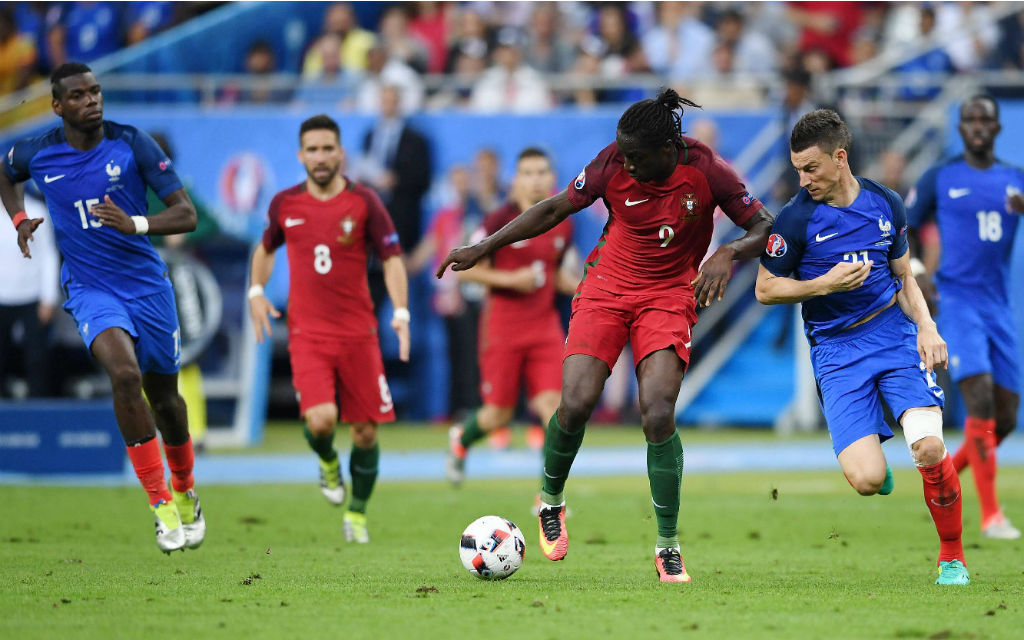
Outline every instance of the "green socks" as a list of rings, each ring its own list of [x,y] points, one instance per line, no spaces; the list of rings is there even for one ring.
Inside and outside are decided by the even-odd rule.
[[[366,505],[374,486],[378,473],[378,465],[380,454],[379,445],[375,443],[371,448],[365,449],[357,447],[353,445],[350,456],[350,470],[352,481],[352,496],[348,508],[350,512],[365,513]]]
[[[485,434],[480,427],[477,418],[477,411],[473,411],[467,419],[463,423],[463,433],[460,440],[461,445],[467,449],[474,443],[485,437]]]
[[[649,481],[658,525],[658,547],[679,547],[677,529],[683,461],[683,450],[678,431],[675,431],[669,439],[657,444],[648,442],[647,459]]]
[[[304,435],[313,451],[325,462],[333,462],[337,457],[337,453],[333,447],[334,433],[333,429],[328,435],[322,436],[314,435],[307,426],[304,429]]]
[[[574,433],[569,433],[562,428],[558,421],[557,411],[548,422],[544,447],[543,487],[540,495],[543,502],[550,505],[560,505],[564,499],[563,492],[564,486],[574,459],[581,445],[585,431],[585,427]]]

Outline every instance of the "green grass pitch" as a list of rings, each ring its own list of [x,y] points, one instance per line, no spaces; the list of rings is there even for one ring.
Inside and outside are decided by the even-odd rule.
[[[653,564],[655,526],[646,477],[570,478],[568,487],[570,550],[565,562],[549,563],[539,552],[536,521],[529,513],[537,483],[530,481],[472,480],[457,490],[439,482],[379,484],[368,513],[372,540],[368,545],[345,544],[340,534],[342,510],[327,505],[315,485],[199,486],[210,530],[201,550],[164,556],[156,548],[143,496],[138,488],[4,487],[0,539],[0,638],[448,638],[491,637],[563,640],[569,638],[1019,638],[1024,625],[1024,541],[981,540],[973,488],[965,473],[965,539],[971,587],[934,586],[937,539],[922,499],[918,473],[897,469],[895,494],[866,498],[855,495],[836,468],[834,472],[701,474],[684,476],[681,528],[684,559],[694,582],[686,585],[658,584]],[[458,560],[459,533],[474,518],[491,513],[506,516],[523,528],[528,544],[524,567],[507,581],[490,583],[469,576]],[[1001,469],[1001,499],[1015,515],[1024,503],[1024,468]]]

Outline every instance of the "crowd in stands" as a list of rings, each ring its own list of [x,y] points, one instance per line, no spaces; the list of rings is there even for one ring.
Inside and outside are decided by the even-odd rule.
[[[320,29],[309,37],[300,68],[284,68],[272,42],[257,35],[238,34],[239,49],[247,52],[241,72],[253,75],[290,74],[298,80],[286,90],[268,81],[266,88],[254,90],[226,89],[218,99],[224,101],[325,103],[340,109],[376,111],[381,85],[399,86],[403,111],[457,107],[483,111],[535,112],[559,104],[587,105],[633,100],[642,92],[628,83],[635,74],[652,73],[682,88],[699,102],[727,106],[765,100],[765,82],[753,83],[755,77],[802,70],[813,74],[858,64],[889,51],[908,51],[923,38],[934,37],[939,44],[902,63],[901,71],[971,71],[981,69],[1024,68],[1024,11],[996,19],[998,3],[934,2],[752,2],[395,2],[375,11],[376,24],[362,24],[353,3],[327,4]],[[220,3],[151,1],[147,2],[7,2],[0,11],[0,94],[17,89],[69,58],[89,62],[205,11]],[[909,89],[906,97],[928,97],[928,89]],[[447,81],[425,82],[428,74],[447,74]]]

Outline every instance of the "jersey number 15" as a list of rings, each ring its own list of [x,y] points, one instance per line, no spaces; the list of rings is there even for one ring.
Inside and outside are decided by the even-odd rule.
[[[100,199],[96,198],[91,198],[86,200],[78,200],[73,203],[80,216],[82,228],[87,230],[90,226],[93,228],[98,228],[102,226],[102,221],[95,219],[88,219],[88,211],[94,206],[99,204]]]

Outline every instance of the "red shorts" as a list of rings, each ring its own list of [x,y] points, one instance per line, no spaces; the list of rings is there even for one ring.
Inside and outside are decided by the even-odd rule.
[[[690,361],[691,329],[696,321],[696,302],[692,295],[667,292],[622,295],[584,286],[573,302],[565,356],[580,354],[596,357],[612,368],[628,339],[633,348],[634,368],[649,354],[665,348],[673,348],[686,365]]]
[[[528,400],[545,391],[561,391],[563,346],[565,337],[560,332],[551,333],[527,344],[511,346],[493,343],[481,351],[479,360],[481,376],[481,396],[485,404],[501,407],[515,407],[518,401],[521,382],[525,382]]]
[[[293,377],[302,416],[311,407],[327,403],[337,403],[340,408],[340,418],[343,423],[366,422],[381,423],[395,421],[394,406],[385,375],[380,349],[376,341],[335,341],[307,338],[292,337],[288,343]]]

